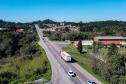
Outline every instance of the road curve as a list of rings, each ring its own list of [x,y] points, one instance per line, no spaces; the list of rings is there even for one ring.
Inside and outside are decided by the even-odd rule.
[[[60,53],[61,48],[60,48],[56,46],[54,46],[52,42],[47,39],[49,38],[43,37],[43,36],[42,30],[41,32],[38,26],[39,25],[35,25],[37,32],[39,36],[40,40],[39,44],[43,47],[46,52],[48,58],[51,64],[52,72],[52,78],[51,83],[54,84],[87,84],[87,80],[93,80],[97,82],[97,84],[102,84],[102,83],[90,74],[85,70],[78,65],[79,64],[74,63],[70,63],[64,62],[61,58],[59,53]],[[69,77],[67,74],[67,73],[71,68],[77,75],[76,77]],[[43,41],[42,37],[43,38],[45,39]]]

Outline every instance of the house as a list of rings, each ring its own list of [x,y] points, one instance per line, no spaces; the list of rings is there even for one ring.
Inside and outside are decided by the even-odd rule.
[[[16,32],[24,32],[24,29],[20,28],[18,28],[17,27]]]
[[[8,30],[6,28],[0,28],[0,31]]]
[[[107,46],[112,44],[121,45],[122,45],[126,44],[126,37],[120,36],[96,36],[98,37],[94,37],[94,42],[103,44],[103,45]]]

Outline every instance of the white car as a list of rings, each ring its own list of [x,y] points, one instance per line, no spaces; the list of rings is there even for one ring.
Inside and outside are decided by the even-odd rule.
[[[87,84],[98,84],[96,82],[89,80],[88,79]]]
[[[69,69],[68,74],[70,77],[75,77],[77,75],[71,70],[70,71]]]

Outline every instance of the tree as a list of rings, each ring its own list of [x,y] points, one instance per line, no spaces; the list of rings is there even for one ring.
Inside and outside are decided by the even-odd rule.
[[[79,23],[79,30],[82,31],[83,31],[83,22],[81,20]]]
[[[110,80],[112,84],[118,84],[119,80],[119,75],[120,77],[123,73],[124,76],[125,70],[125,65],[124,61],[125,61],[123,57],[119,54],[118,49],[118,47],[114,44],[113,44],[109,47],[108,51],[108,55],[106,64],[107,68],[108,66],[109,74],[111,74]]]
[[[79,40],[77,47],[78,52],[82,53],[82,40]]]
[[[107,62],[110,66],[110,67],[114,69],[117,65],[117,62],[119,58],[118,47],[114,44],[113,44],[109,47],[107,55]]]
[[[126,84],[126,76],[121,76],[119,79],[119,84]]]
[[[112,57],[114,55],[118,55],[118,47],[114,44],[113,44],[109,47],[108,52],[108,57]]]
[[[111,83],[114,84],[119,84],[119,76],[117,75],[113,75],[111,78]]]
[[[28,44],[24,45],[26,46],[21,47],[20,52],[21,56],[28,56],[26,57],[31,56],[30,49],[30,45]]]
[[[114,44],[113,44],[109,47],[107,55],[108,56],[107,59],[107,63],[109,63],[111,68],[113,67],[114,69],[116,67],[118,59],[119,59],[118,47]]]
[[[96,42],[93,42],[93,51],[91,52],[96,53],[98,52],[98,46]]]
[[[126,75],[126,59],[125,55],[119,55],[119,56],[116,66],[117,64],[117,68],[116,68],[118,75]]]
[[[69,32],[71,30],[67,27],[66,26],[64,30],[66,31],[64,32]]]
[[[113,75],[110,73],[110,69],[109,68],[105,63],[104,66],[102,64],[101,74],[102,78],[108,81],[110,81],[110,77]]]

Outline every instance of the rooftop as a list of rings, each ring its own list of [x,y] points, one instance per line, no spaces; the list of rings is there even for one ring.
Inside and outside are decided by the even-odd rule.
[[[67,53],[67,52],[63,51],[62,53],[67,56],[72,56]]]
[[[97,36],[99,37],[94,37],[95,40],[102,39],[126,39],[126,37],[120,36]]]

